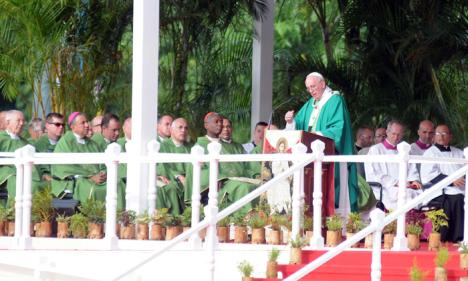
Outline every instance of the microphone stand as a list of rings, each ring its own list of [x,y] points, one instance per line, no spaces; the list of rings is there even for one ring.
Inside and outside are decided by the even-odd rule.
[[[283,105],[287,103],[292,100],[293,100],[294,97],[291,96],[290,98],[283,102],[278,105],[273,109],[272,110],[270,114],[267,128],[270,129],[270,127],[272,123],[272,119],[274,112],[278,109]]]

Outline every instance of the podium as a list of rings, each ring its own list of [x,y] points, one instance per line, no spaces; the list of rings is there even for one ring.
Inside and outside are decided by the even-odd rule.
[[[265,133],[263,153],[291,153],[293,146],[299,143],[303,143],[307,148],[307,153],[312,153],[311,143],[316,140],[324,142],[325,146],[324,155],[335,155],[335,145],[333,140],[319,135],[303,131],[295,130],[267,130]],[[335,210],[334,201],[335,195],[334,178],[335,168],[333,163],[324,163],[322,165],[322,216],[327,217],[333,215]],[[304,195],[305,205],[308,206],[308,213],[311,215],[313,211],[313,198],[314,166],[313,162],[304,168]],[[271,167],[271,163],[262,163],[262,170],[267,169]]]

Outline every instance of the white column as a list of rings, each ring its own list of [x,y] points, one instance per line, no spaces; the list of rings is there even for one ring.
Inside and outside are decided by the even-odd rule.
[[[302,195],[301,189],[303,189],[303,183],[301,180],[304,170],[300,169],[295,171],[293,175],[294,175],[293,179],[292,214],[292,232],[291,239],[296,239],[297,235],[300,234],[301,211],[303,211],[301,199],[301,193]],[[298,159],[302,159],[301,155],[303,156],[307,152],[307,148],[304,144],[300,143],[293,147],[292,153],[296,155]],[[296,163],[301,162],[299,161],[293,161]]]
[[[254,125],[259,121],[263,121],[267,122],[271,113],[272,107],[272,92],[273,70],[273,57],[274,35],[274,24],[275,0],[265,0],[266,11],[263,15],[263,21],[257,20],[254,21],[254,35],[253,42],[252,65],[252,90],[251,113],[251,132],[253,136]]]
[[[191,200],[192,200],[191,204],[192,208],[191,227],[192,227],[199,223],[200,217],[200,201],[201,197],[200,192],[200,181],[201,167],[202,163],[198,161],[192,161],[193,169],[193,179],[185,179],[188,180],[192,180],[192,195]],[[197,249],[201,248],[201,240],[198,232],[195,232],[190,238],[189,240],[193,248]],[[199,145],[194,145],[191,150],[191,154],[194,156],[200,156],[204,154],[204,149]]]
[[[148,165],[141,163],[138,158],[147,154],[147,143],[151,140],[156,138],[155,127],[157,120],[158,63],[159,41],[159,0],[147,1],[134,1],[133,16],[133,65],[132,88],[132,139],[129,144],[131,148],[128,154],[131,158],[127,166],[127,209],[132,209],[139,212],[147,209]]]
[[[148,187],[147,191],[148,203],[148,212],[151,216],[153,214],[155,209],[156,209],[157,189],[156,178],[157,175],[156,168],[157,165],[155,163],[151,163],[147,166],[149,167],[148,178]],[[160,143],[155,140],[151,140],[148,144],[148,151],[149,155],[152,159],[155,158],[160,148]]]
[[[23,218],[22,215],[23,195],[24,171],[23,152],[23,148],[19,148],[14,152],[17,163],[15,164],[16,168],[16,184],[15,207],[15,226],[14,245],[11,246],[14,248],[19,247],[20,239],[22,232],[22,222]]]
[[[377,226],[377,230],[374,232],[373,237],[372,264],[371,262],[371,281],[380,281],[381,277],[381,267],[382,269],[381,260],[381,241],[382,231],[383,227],[382,224],[385,218],[385,215],[383,211],[379,209],[376,209],[371,212],[370,216],[371,220],[371,224]]]
[[[314,168],[314,174],[313,197],[313,237],[311,238],[310,245],[312,249],[324,249],[324,239],[322,235],[322,204],[323,206],[322,199],[323,196],[322,191],[322,162],[324,155],[325,144],[319,140],[315,140],[311,145],[312,150],[315,155]]]
[[[468,245],[468,191],[467,193],[468,187],[468,172],[465,177],[465,189],[464,208],[464,213],[465,211],[464,220],[464,244],[467,245]],[[468,159],[468,148],[467,146],[464,150],[464,155],[465,159]]]
[[[32,178],[33,160],[35,149],[32,145],[27,145],[21,149],[24,157],[23,185],[23,201],[22,208],[23,206],[22,217],[22,231],[20,241],[20,249],[31,249],[31,239],[30,235],[31,225],[31,218],[32,196]]]
[[[398,194],[397,209],[400,209],[406,202],[406,193],[408,173],[408,165],[410,146],[407,142],[402,142],[397,145],[399,160],[399,179]],[[407,240],[405,233],[405,214],[403,214],[398,217],[397,222],[397,231],[392,249],[396,251],[408,251]]]
[[[104,240],[106,241],[106,245],[107,249],[112,250],[117,248],[116,224],[117,210],[117,200],[118,168],[119,162],[118,158],[121,151],[121,147],[116,143],[112,143],[107,146],[105,152],[107,161],[106,164],[107,171],[106,190],[106,212],[105,235]]]

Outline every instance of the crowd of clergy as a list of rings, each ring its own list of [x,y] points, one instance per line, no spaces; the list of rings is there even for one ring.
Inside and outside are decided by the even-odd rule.
[[[23,113],[16,110],[0,111],[0,152],[12,152],[28,144],[34,145],[36,152],[63,153],[90,153],[104,152],[108,144],[115,142],[125,151],[127,142],[131,140],[131,117],[123,120],[113,113],[107,113],[89,120],[85,113],[73,112],[66,117],[58,113],[49,113],[43,121],[37,118],[31,120],[27,128],[29,138],[22,138],[23,130],[26,124]],[[232,138],[233,125],[229,118],[214,112],[208,112],[203,120],[206,133],[191,144],[188,142],[189,124],[184,118],[174,118],[169,115],[159,116],[156,127],[157,138],[160,143],[160,153],[189,153],[194,144],[200,145],[207,154],[207,145],[212,142],[220,142],[222,154],[262,153],[265,130],[279,128],[261,121],[255,126],[252,141],[245,144],[236,143]],[[32,183],[33,192],[49,185],[54,196],[63,199],[73,198],[81,202],[89,198],[105,201],[106,192],[106,169],[104,164],[64,164],[62,165],[36,165],[33,170]],[[156,208],[169,208],[172,214],[181,214],[186,206],[190,205],[192,194],[192,165],[188,163],[159,163],[157,167],[157,191]],[[247,194],[261,184],[261,162],[226,162],[219,165],[219,202],[221,206],[227,206]],[[398,154],[397,145],[403,140],[405,133],[405,125],[398,121],[390,121],[386,128],[372,128],[362,125],[356,132],[354,147],[354,154],[387,155]],[[419,125],[417,133],[419,137],[411,146],[410,154],[428,156],[426,157],[463,158],[463,151],[450,145],[452,133],[447,125],[442,124],[435,126],[430,120],[423,120]],[[449,218],[449,226],[442,231],[442,241],[461,241],[463,237],[463,210],[465,179],[460,177],[425,204],[437,205],[443,209]],[[373,195],[382,201],[387,209],[395,209],[397,205],[398,181],[398,163],[374,163],[357,164],[358,177],[368,182],[377,182],[381,186],[372,186]],[[411,199],[463,166],[459,164],[423,163],[418,165],[409,164],[408,171],[407,198]],[[15,198],[16,170],[14,166],[0,166],[0,188],[7,192],[8,198]],[[125,209],[126,165],[120,164],[118,174],[118,209]],[[208,164],[203,164],[201,172],[201,203],[206,204],[209,179]],[[252,208],[256,200],[243,207],[241,211],[246,212]]]

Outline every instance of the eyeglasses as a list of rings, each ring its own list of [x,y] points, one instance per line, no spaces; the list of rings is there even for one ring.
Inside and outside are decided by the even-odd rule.
[[[442,132],[436,132],[435,135],[438,136],[445,136],[450,135],[450,133]]]
[[[51,124],[57,127],[62,127],[65,125],[63,123],[55,122],[57,123],[49,122],[47,123],[50,124]]]

